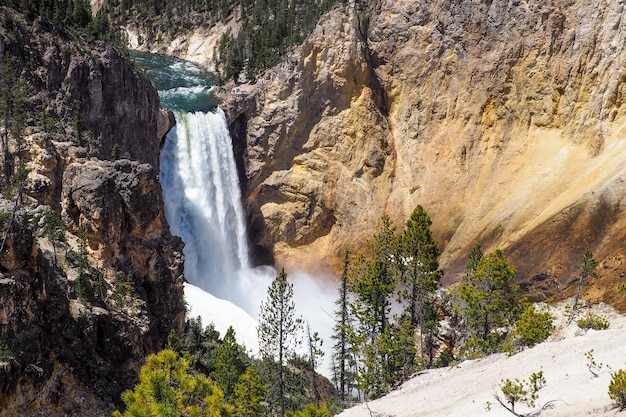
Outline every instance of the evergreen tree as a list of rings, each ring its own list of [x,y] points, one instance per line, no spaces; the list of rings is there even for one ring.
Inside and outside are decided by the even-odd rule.
[[[590,277],[594,278],[598,278],[599,274],[597,271],[598,262],[593,259],[593,253],[590,249],[586,249],[580,256],[577,263],[576,268],[579,272],[579,276],[572,314],[570,317],[570,321],[575,315],[575,313],[578,308],[578,304],[582,287],[586,278]]]
[[[172,350],[163,350],[157,354],[151,355],[146,359],[146,363],[141,369],[138,383],[133,390],[126,391],[121,395],[126,407],[125,413],[114,411],[113,417],[169,417],[180,416],[213,417],[217,416],[224,417],[234,415],[232,407],[224,402],[223,393],[215,383],[205,376],[194,372],[188,359],[180,356]]]
[[[320,406],[316,406],[313,404],[307,404],[304,409],[293,412],[288,412],[286,417],[330,417],[336,414],[341,410],[330,410],[326,403]]]
[[[24,78],[18,78],[12,88],[12,93],[11,114],[12,120],[9,127],[12,138],[17,142],[17,154],[19,155],[22,150],[23,140],[21,140],[26,126],[27,119],[30,113],[29,95],[31,91],[31,86]]]
[[[357,387],[370,397],[376,397],[382,394],[389,385],[391,381],[385,376],[394,373],[389,368],[394,366],[390,361],[391,352],[394,348],[392,342],[394,336],[390,324],[390,314],[391,304],[398,280],[398,240],[396,234],[396,228],[387,215],[383,216],[379,224],[379,231],[368,244],[369,258],[360,257],[357,261],[357,273],[351,287],[354,298],[350,305],[350,314],[356,318],[356,325],[350,330],[349,339],[359,358],[358,373],[356,377]]]
[[[436,314],[427,314],[433,312],[434,295],[436,291],[442,274],[437,261],[440,252],[435,242],[430,229],[432,222],[422,206],[418,205],[411,214],[400,240],[400,251],[402,274],[402,281],[405,288],[400,294],[400,301],[406,304],[405,311],[408,315],[413,328],[419,327],[420,333],[420,349],[423,357],[423,338],[425,334],[431,335],[438,325],[438,318]],[[432,351],[429,355],[429,364],[432,364]]]
[[[204,327],[200,316],[195,318],[191,318],[186,321],[185,326],[180,344],[180,353],[185,354],[189,354],[195,358],[195,369],[203,373],[209,374],[215,370],[215,360],[220,336],[213,323],[211,323]]]
[[[269,394],[268,403],[271,409],[276,412],[278,416],[284,417],[286,410],[286,404],[289,388],[286,383],[288,376],[285,366],[289,358],[295,356],[295,349],[300,342],[299,337],[302,330],[302,319],[296,316],[295,304],[293,300],[293,285],[287,281],[287,275],[283,269],[272,282],[268,290],[268,298],[261,303],[259,324],[257,329],[258,333],[260,353],[268,369],[269,377]]]
[[[360,258],[357,265],[359,271],[351,290],[357,296],[352,305],[360,324],[374,334],[382,334],[389,324],[390,316],[391,298],[396,288],[397,280],[397,272],[396,265],[398,242],[396,234],[397,229],[388,216],[383,216],[379,224],[379,231],[368,244],[370,255],[370,259]]]
[[[25,126],[29,108],[28,101],[28,97],[30,90],[30,86],[25,80],[20,77],[20,71],[17,59],[7,54],[2,57],[2,64],[0,70],[0,116],[4,128],[2,133],[0,133],[0,153],[3,159],[0,161],[2,170],[6,181],[9,182],[14,173],[14,162],[8,148],[8,141],[10,136],[14,140],[17,145],[17,155],[21,154],[21,147],[23,142],[21,138]]]
[[[459,288],[460,306],[461,314],[466,321],[470,334],[475,338],[471,341],[476,343],[478,348],[486,353],[497,349],[501,339],[492,334],[493,329],[511,324],[517,316],[520,305],[517,293],[519,288],[513,284],[516,274],[515,269],[511,268],[502,250],[498,249],[496,251],[485,256],[480,259],[475,274],[467,274]]]
[[[235,336],[235,332],[232,326],[229,326],[222,342],[217,348],[214,364],[215,369],[210,375],[220,387],[224,393],[226,401],[229,402],[234,392],[235,387],[241,375],[245,372],[246,366],[246,360],[245,353],[242,348],[237,342]]]
[[[49,209],[44,212],[42,217],[43,225],[43,236],[49,238],[52,244],[53,248],[53,253],[56,261],[57,253],[56,249],[57,242],[65,242],[65,233],[66,225],[61,218],[55,211]]]
[[[324,355],[324,352],[321,348],[323,341],[317,332],[311,333],[309,324],[307,321],[306,331],[307,329],[307,336],[309,355],[310,390],[313,396],[315,405],[320,406],[320,394],[317,385],[316,369],[321,360]]]
[[[88,4],[86,0],[74,0],[70,2],[72,5],[72,20],[75,26],[82,28],[86,28],[91,21],[92,16],[91,15],[90,5]]]
[[[87,301],[89,297],[90,284],[88,276],[88,270],[90,266],[88,258],[87,243],[87,236],[85,227],[81,224],[77,229],[78,245],[78,256],[77,263],[78,271],[75,290],[77,298],[83,301]]]
[[[467,265],[467,274],[475,274],[479,263],[483,256],[482,248],[480,243],[477,243],[470,251],[468,258]]]
[[[260,376],[256,368],[251,365],[246,370],[237,383],[234,389],[233,398],[233,402],[235,409],[235,415],[239,417],[266,417],[265,408],[263,404],[266,394],[267,386],[263,384]]]
[[[418,370],[416,363],[415,358],[417,352],[416,348],[414,327],[409,319],[401,319],[395,324],[391,350],[392,355],[389,368],[390,370],[388,379],[394,384],[400,381],[405,381],[409,379],[414,372]]]
[[[4,198],[9,199],[14,198],[13,207],[9,216],[8,224],[5,228],[0,245],[0,254],[5,248],[7,240],[12,230],[12,226],[14,221],[19,207],[22,203],[22,198],[28,174],[28,172],[23,161],[19,161],[14,173],[10,179],[9,186],[4,189],[2,194]]]
[[[338,392],[341,403],[345,404],[349,397],[353,387],[351,382],[354,378],[350,371],[354,353],[350,348],[349,339],[349,333],[352,323],[352,319],[349,312],[349,280],[350,252],[346,250],[344,258],[344,264],[342,273],[340,278],[339,297],[335,303],[339,307],[335,312],[335,322],[334,333],[332,337],[336,342],[333,348],[333,378],[335,382],[335,386]]]

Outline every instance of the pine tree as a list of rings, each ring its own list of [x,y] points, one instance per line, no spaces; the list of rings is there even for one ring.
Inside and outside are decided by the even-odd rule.
[[[287,275],[283,269],[272,282],[268,290],[268,298],[261,303],[259,324],[257,329],[258,333],[260,353],[268,368],[270,385],[268,402],[271,409],[277,409],[279,417],[284,417],[286,410],[286,398],[289,388],[286,384],[287,376],[285,366],[289,358],[295,356],[295,350],[300,341],[299,337],[302,330],[302,319],[296,316],[295,304],[293,300],[293,285],[287,281]]]
[[[321,360],[324,355],[324,351],[321,348],[323,341],[320,337],[318,332],[311,333],[308,321],[306,326],[309,356],[310,389],[313,396],[315,405],[320,406],[320,394],[317,385],[316,369]]]
[[[502,250],[499,249],[481,258],[477,266],[475,274],[466,274],[459,290],[459,295],[461,302],[460,310],[476,343],[482,352],[489,352],[498,348],[499,340],[492,335],[492,329],[511,324],[517,316],[520,305],[517,293],[519,288],[513,284],[516,274],[515,269],[511,268]]]
[[[124,414],[118,411],[113,412],[113,417],[169,417],[174,416],[219,417],[228,417],[234,415],[233,408],[224,401],[223,393],[217,385],[204,375],[193,372],[190,361],[171,350],[163,350],[157,354],[148,356],[146,363],[141,369],[138,383],[133,390],[126,391],[121,395],[126,407]]]
[[[77,229],[78,245],[79,252],[78,253],[78,271],[75,290],[77,298],[83,301],[87,301],[89,297],[90,284],[88,276],[88,269],[90,266],[88,258],[87,243],[87,236],[85,227],[81,224]]]
[[[379,231],[368,244],[370,255],[369,259],[362,258],[357,261],[358,274],[352,286],[352,291],[356,297],[352,305],[360,324],[374,334],[382,334],[385,330],[389,323],[390,317],[391,298],[396,288],[397,280],[397,274],[396,261],[398,252],[396,228],[388,216],[383,216],[379,224]]]
[[[239,417],[266,417],[265,408],[263,404],[266,394],[267,386],[263,384],[260,376],[255,367],[251,365],[246,370],[237,383],[234,389],[233,398],[233,402],[235,409],[235,415]]]
[[[204,327],[200,316],[195,318],[191,318],[186,321],[180,345],[180,349],[181,353],[192,355],[195,359],[194,365],[197,370],[204,373],[209,374],[215,370],[214,366],[217,351],[218,343],[220,336],[213,323],[209,323],[206,327]]]
[[[357,272],[350,288],[355,297],[350,304],[350,314],[355,317],[356,325],[350,330],[349,337],[350,343],[354,348],[359,360],[356,378],[358,388],[370,397],[376,397],[382,394],[389,384],[389,380],[385,375],[393,372],[389,370],[393,333],[390,327],[391,304],[398,280],[398,240],[396,234],[396,228],[387,215],[383,216],[379,224],[379,231],[368,244],[369,258],[362,257],[357,260],[356,268]]]
[[[598,278],[599,274],[597,271],[598,262],[593,259],[593,253],[590,249],[586,249],[580,256],[577,263],[576,268],[579,272],[579,278],[574,303],[572,314],[570,317],[570,321],[575,315],[575,313],[578,308],[578,304],[582,287],[586,278],[590,277],[594,278]]]
[[[438,319],[436,315],[426,313],[433,312],[434,295],[436,291],[442,274],[437,261],[440,252],[435,242],[430,229],[432,222],[422,206],[418,205],[411,214],[400,240],[400,263],[402,271],[402,281],[405,288],[400,294],[400,301],[406,304],[405,311],[408,315],[413,328],[419,327],[420,333],[420,351],[423,352],[424,346],[423,338],[426,333],[431,334],[436,328],[438,324]],[[429,364],[432,364],[432,353],[429,353]]]
[[[65,242],[65,233],[66,225],[57,213],[50,209],[49,209],[44,212],[42,217],[43,223],[43,236],[49,238],[52,244],[53,248],[53,253],[56,261],[57,255],[57,242]]]
[[[2,194],[4,198],[9,199],[13,198],[14,200],[9,219],[8,224],[5,228],[0,245],[0,254],[4,250],[8,238],[11,232],[13,223],[15,219],[18,209],[22,203],[22,199],[28,174],[24,161],[20,160],[15,170],[15,171],[10,179],[9,186],[4,189]]]
[[[334,333],[332,337],[336,342],[333,348],[333,372],[335,384],[341,403],[344,405],[349,397],[352,386],[350,382],[354,379],[350,371],[350,363],[353,362],[353,354],[349,344],[349,333],[352,323],[352,319],[349,313],[349,280],[350,252],[346,250],[344,258],[344,264],[342,274],[340,278],[339,297],[335,303],[339,307],[335,312],[335,322]]]
[[[245,371],[246,367],[245,354],[242,348],[237,342],[235,336],[235,332],[232,326],[229,326],[222,342],[217,349],[214,365],[215,369],[210,375],[220,387],[224,393],[226,401],[230,403],[230,399],[234,392],[235,387],[240,377]]]
[[[467,265],[467,274],[475,274],[479,263],[483,256],[482,248],[480,243],[477,243],[470,251],[468,258]]]
[[[17,59],[12,56],[5,54],[2,58],[2,65],[0,71],[0,115],[4,129],[4,132],[0,136],[0,153],[3,159],[0,162],[3,174],[8,183],[13,175],[14,163],[12,159],[12,155],[9,151],[8,144],[9,136],[13,139],[17,145],[17,155],[20,155],[22,142],[21,137],[25,124],[28,113],[28,95],[30,91],[30,86],[24,79],[20,78],[20,71]]]

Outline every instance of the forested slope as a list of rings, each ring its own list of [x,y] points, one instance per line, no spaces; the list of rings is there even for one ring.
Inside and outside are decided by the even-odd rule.
[[[107,0],[100,9],[107,14],[116,25],[130,28],[141,33],[141,45],[149,50],[160,44],[166,44],[178,38],[184,38],[196,29],[203,27],[207,28],[235,20],[236,31],[227,30],[222,34],[216,51],[212,51],[218,64],[220,79],[224,81],[237,78],[245,73],[246,79],[254,79],[258,73],[277,64],[292,47],[301,43],[316,25],[320,17],[334,5],[346,0],[317,0],[313,1],[291,0],[213,0],[173,1],[163,2],[152,0]]]

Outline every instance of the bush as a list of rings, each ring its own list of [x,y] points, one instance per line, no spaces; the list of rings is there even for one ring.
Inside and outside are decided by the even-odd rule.
[[[609,397],[614,401],[620,409],[620,411],[626,409],[626,370],[621,369],[611,375],[612,378],[608,388]]]
[[[13,354],[11,349],[4,341],[0,340],[0,362],[4,362],[9,360],[13,358]]]
[[[596,362],[595,358],[593,354],[594,349],[588,350],[590,351],[585,352],[585,356],[587,359],[587,365],[588,369],[593,376],[594,377],[598,377],[601,370],[604,366],[604,364],[600,362]]]
[[[499,388],[503,396],[502,398],[498,393],[494,393],[494,397],[500,405],[511,413],[517,416],[522,416],[515,409],[516,405],[521,403],[529,407],[534,407],[538,398],[537,392],[545,385],[546,381],[542,371],[533,372],[527,381],[521,380],[517,378],[514,380],[507,379],[501,380]]]
[[[115,286],[113,291],[112,298],[115,303],[118,307],[122,307],[127,302],[126,298],[129,297],[134,298],[136,294],[135,292],[133,276],[131,272],[125,275],[121,272],[117,272],[115,275]]]
[[[116,410],[112,415],[116,417],[156,416],[220,416],[229,417],[234,415],[233,407],[224,401],[224,394],[217,384],[204,375],[194,371],[192,367],[192,359],[188,357],[182,357],[172,350],[164,350],[158,353],[148,356],[145,365],[140,369],[139,382],[132,390],[125,391],[122,395],[122,399],[126,405],[126,411],[122,413]]]
[[[531,347],[542,342],[551,335],[554,330],[553,319],[552,315],[546,311],[537,312],[533,305],[529,305],[524,311],[518,320],[514,323],[514,333],[519,339],[522,345]]]
[[[609,328],[610,324],[607,318],[601,315],[598,315],[590,311],[588,311],[585,316],[577,321],[578,328],[584,329],[605,330]]]
[[[287,417],[329,417],[332,415],[326,404],[322,404],[322,406],[318,407],[313,404],[307,404],[303,410],[295,411],[287,411],[285,415]]]

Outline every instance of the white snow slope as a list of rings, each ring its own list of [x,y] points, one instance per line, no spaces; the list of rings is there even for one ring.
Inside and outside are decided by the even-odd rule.
[[[499,405],[493,397],[502,379],[528,379],[532,372],[543,371],[547,383],[538,392],[539,397],[535,408],[529,409],[517,404],[515,410],[520,414],[533,413],[550,401],[554,401],[550,407],[533,416],[550,417],[609,416],[626,417],[626,411],[618,412],[607,394],[612,372],[626,368],[626,318],[605,305],[601,304],[593,307],[594,311],[607,317],[612,324],[608,330],[583,332],[574,322],[567,325],[563,307],[550,309],[555,318],[556,331],[546,342],[511,356],[499,354],[476,360],[466,361],[450,367],[430,370],[419,374],[385,397],[356,406],[341,413],[339,417],[442,417],[451,416],[460,417],[485,416],[489,417],[512,416],[509,412]],[[591,349],[595,363],[602,366],[597,372],[600,376],[594,377],[587,367],[589,361],[585,356]]]

